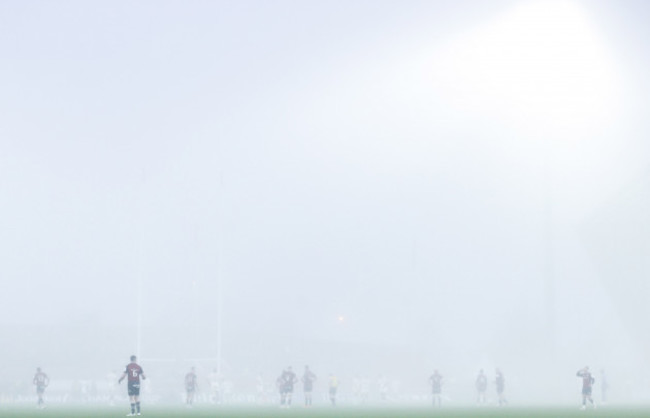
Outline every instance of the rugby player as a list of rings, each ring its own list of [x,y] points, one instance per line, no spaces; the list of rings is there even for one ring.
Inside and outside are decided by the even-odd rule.
[[[49,384],[49,377],[42,371],[40,367],[38,367],[35,375],[33,379],[33,382],[36,387],[38,398],[38,407],[42,409],[44,406],[44,401],[43,396],[45,389]]]
[[[291,404],[294,385],[298,380],[295,374],[292,370],[291,365],[284,370],[279,378],[279,382],[281,398],[281,407],[290,408]]]
[[[594,408],[597,408],[592,398],[592,388],[595,381],[589,370],[588,365],[583,368],[577,371],[576,376],[582,378],[582,405],[581,409],[586,409],[586,402],[588,399]]]
[[[442,376],[437,369],[436,369],[429,379],[432,389],[432,398],[433,406],[441,407],[441,394]]]
[[[198,388],[197,376],[195,372],[195,367],[192,367],[190,371],[186,374],[185,378],[186,400],[186,405],[191,408],[194,400],[195,392]]]
[[[130,356],[130,362],[126,367],[122,375],[118,381],[119,384],[127,377],[128,384],[127,388],[130,401],[131,411],[127,416],[141,415],[140,400],[139,401],[140,391],[140,380],[146,378],[141,367],[136,362],[137,359],[135,355]]]
[[[487,378],[484,373],[483,369],[481,369],[475,383],[475,385],[477,392],[477,404],[486,403]]]
[[[505,380],[502,372],[497,368],[495,372],[496,376],[495,384],[498,397],[498,402],[499,406],[504,406],[502,405],[508,404],[504,394],[505,386]]]
[[[305,401],[305,406],[308,407],[312,405],[312,399],[313,383],[317,380],[317,376],[309,369],[309,366],[305,366],[305,370],[303,375],[301,379],[303,386]]]
[[[331,374],[329,376],[329,396],[332,406],[336,406],[336,400],[337,390],[339,385],[339,381],[337,377],[335,375]]]

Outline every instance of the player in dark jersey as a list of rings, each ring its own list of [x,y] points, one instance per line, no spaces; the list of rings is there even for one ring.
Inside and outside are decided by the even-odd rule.
[[[135,355],[130,356],[130,362],[126,367],[124,372],[118,381],[121,385],[123,379],[127,377],[128,385],[128,393],[130,401],[131,411],[127,416],[141,415],[140,400],[139,401],[140,391],[140,379],[147,379],[143,373],[143,369],[136,362],[137,359]]]
[[[292,367],[290,366],[284,370],[279,378],[279,383],[281,399],[281,407],[287,408],[291,408],[292,397],[294,385],[298,380],[295,373],[292,371]]]
[[[43,396],[45,389],[49,384],[49,377],[42,371],[40,367],[38,367],[35,375],[33,379],[33,382],[36,387],[38,399],[38,407],[42,409],[44,406],[44,401]]]
[[[190,371],[186,374],[185,378],[186,400],[186,404],[189,408],[192,406],[194,399],[195,393],[198,388],[197,376],[195,372],[195,368],[193,366]]]
[[[586,409],[586,401],[589,400],[589,401],[595,409],[596,406],[592,398],[592,388],[595,381],[589,370],[587,366],[577,371],[576,376],[582,378],[582,405],[581,409]]]
[[[441,391],[442,381],[443,377],[440,374],[437,369],[436,369],[429,379],[432,389],[432,396],[433,406],[441,407]]]
[[[483,369],[481,369],[477,378],[475,382],[475,386],[477,391],[477,404],[486,403],[487,378],[484,373]]]
[[[498,402],[499,406],[504,406],[502,405],[508,404],[504,394],[505,388],[505,379],[503,373],[497,368],[495,372],[496,374],[495,384],[498,398]]]
[[[301,379],[303,386],[305,401],[305,406],[308,407],[312,405],[312,398],[313,384],[317,379],[316,375],[309,369],[309,366],[305,366],[305,370],[303,375]]]

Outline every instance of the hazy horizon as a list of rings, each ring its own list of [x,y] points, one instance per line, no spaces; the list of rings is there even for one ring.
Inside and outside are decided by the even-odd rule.
[[[103,380],[109,371],[119,371],[136,352],[147,372],[161,381],[195,364],[244,382],[261,372],[271,381],[289,364],[298,372],[308,363],[323,380],[331,372],[349,378],[362,375],[400,380],[405,391],[428,393],[427,378],[437,367],[447,378],[458,404],[473,402],[472,382],[479,369],[503,368],[513,402],[571,402],[579,397],[574,371],[586,365],[609,373],[613,396],[622,401],[647,402],[650,338],[639,330],[646,313],[650,262],[650,146],[645,109],[650,96],[648,47],[650,6],[641,1],[354,1],[343,2],[179,1],[5,1],[0,4],[1,89],[0,158],[0,282],[0,329],[5,337],[0,394],[32,394],[31,377],[39,365],[55,380]]]

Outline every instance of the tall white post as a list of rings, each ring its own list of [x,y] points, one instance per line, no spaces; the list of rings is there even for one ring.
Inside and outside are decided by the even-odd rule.
[[[138,277],[137,302],[137,320],[136,327],[137,325],[136,347],[136,351],[135,355],[140,359],[141,349],[142,327],[142,286],[143,288],[142,279],[142,269],[139,270]]]
[[[222,328],[223,306],[223,276],[222,272],[223,256],[223,209],[223,173],[221,170],[219,174],[217,212],[218,219],[217,228],[217,264],[216,268],[217,290],[217,313],[216,324],[217,350],[216,354],[217,364],[217,373],[220,377],[222,370]]]

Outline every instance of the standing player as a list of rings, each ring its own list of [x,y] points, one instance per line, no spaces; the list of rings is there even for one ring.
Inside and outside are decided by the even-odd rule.
[[[432,398],[433,406],[441,407],[441,395],[442,375],[440,375],[437,369],[436,369],[429,379],[432,389]]]
[[[595,380],[589,371],[589,367],[585,367],[577,371],[576,376],[582,378],[582,405],[581,409],[586,409],[586,401],[589,400],[589,401],[595,409],[596,406],[591,396],[592,392],[592,388]]]
[[[292,396],[294,385],[298,380],[295,374],[292,370],[291,365],[284,370],[279,378],[279,382],[281,398],[281,407],[286,408],[290,408],[291,406]]]
[[[141,415],[141,411],[139,398],[140,394],[140,378],[147,379],[143,373],[143,369],[136,362],[137,359],[135,355],[130,356],[130,362],[126,367],[124,372],[118,381],[121,385],[123,379],[127,377],[128,385],[128,394],[130,401],[131,413],[126,416],[129,416]]]
[[[481,369],[475,383],[475,385],[477,392],[477,404],[486,403],[487,378],[484,373],[483,369]]]
[[[195,393],[198,388],[197,376],[195,372],[195,367],[192,367],[190,371],[186,374],[185,379],[186,399],[186,403],[187,407],[192,407],[193,401],[194,401]]]
[[[503,405],[507,404],[507,401],[504,394],[505,386],[505,380],[502,372],[497,368],[495,374],[496,372],[496,377],[495,384],[498,397],[498,402],[499,406],[503,406]]]
[[[44,401],[43,396],[45,389],[49,384],[49,377],[42,371],[40,367],[38,367],[35,375],[33,379],[33,383],[36,387],[38,399],[38,408],[44,408]]]
[[[335,375],[331,374],[329,376],[329,396],[332,406],[336,406],[336,400],[337,390],[339,385],[339,381],[337,377]]]
[[[313,384],[317,378],[315,374],[309,369],[309,366],[305,366],[305,370],[301,380],[303,383],[304,394],[305,400],[305,406],[308,407],[312,405],[312,398]]]

